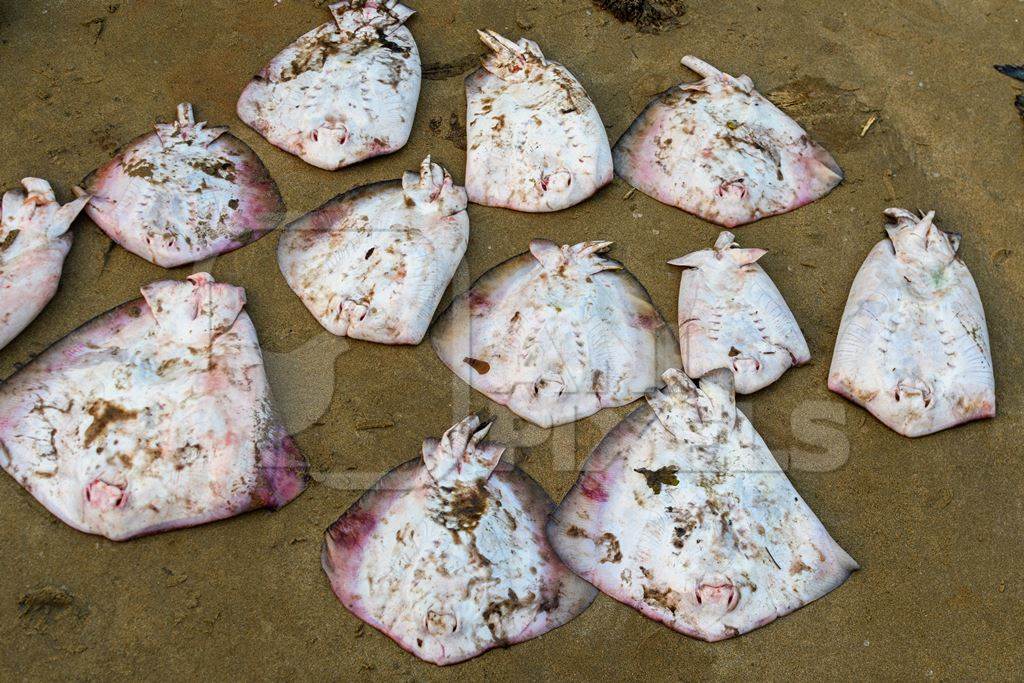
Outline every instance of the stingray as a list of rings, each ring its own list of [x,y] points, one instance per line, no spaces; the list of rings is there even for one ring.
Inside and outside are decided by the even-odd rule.
[[[842,171],[831,155],[817,143],[794,121],[754,89],[752,81],[746,75],[735,78],[694,57],[685,56],[682,63],[705,78],[698,82],[678,85],[656,97],[619,140],[614,148],[615,170],[625,181],[653,198],[723,226],[733,227],[792,210],[824,196],[842,181]]]
[[[466,186],[470,201],[479,204],[502,207],[528,212],[557,211],[579,203],[613,180],[613,165],[606,131],[595,106],[577,79],[562,65],[545,59],[538,45],[524,38],[516,44],[492,31],[479,31],[480,38],[493,53],[484,58],[483,65],[466,79],[468,114]]]
[[[859,565],[836,543],[790,483],[754,427],[736,407],[732,373],[723,367],[702,377],[699,387],[676,369],[665,374],[666,386],[609,432],[590,455],[579,478],[551,518],[547,534],[557,553],[572,570],[608,595],[688,636],[715,641],[746,633],[787,614],[837,588]]]
[[[430,339],[441,360],[466,383],[530,422],[543,427],[562,425],[592,415],[602,408],[629,404],[660,383],[660,375],[666,368],[680,366],[677,341],[641,284],[617,262],[602,256],[612,242],[592,241],[564,247],[537,238],[530,243],[530,251],[502,263],[481,276],[468,291],[457,297],[436,322]]]
[[[775,381],[789,368],[810,361],[810,353],[796,320],[772,280],[756,262],[767,253],[764,249],[739,248],[732,233],[723,230],[712,249],[697,251],[668,263],[684,267],[680,286],[678,319],[683,368],[690,377],[700,377],[717,368],[728,367],[734,372],[737,393],[748,394],[760,390]]]
[[[898,433],[912,437],[933,433],[962,423],[995,416],[995,387],[988,331],[978,289],[968,269],[959,256],[961,235],[944,231],[934,224],[934,211],[922,217],[901,209],[886,210],[888,237],[875,245],[855,278],[841,322],[828,381],[828,388],[860,405]]]
[[[1024,83],[1024,65],[1015,66],[1007,64],[1008,65],[996,65],[995,69],[1001,73]],[[1022,118],[1024,118],[1024,94],[1018,94],[1015,100],[1015,106]]]
[[[239,287],[215,283],[209,275],[200,272],[184,281],[158,281],[142,288],[143,298],[128,302],[89,322],[60,340],[0,386],[0,465],[54,515],[77,530],[119,540],[218,520],[260,507],[279,508],[297,496],[306,485],[306,465],[275,415],[254,326],[244,310],[245,292]]]
[[[571,573],[551,549],[543,531],[554,505],[543,489],[520,469],[500,458],[504,445],[482,441],[490,427],[471,415],[448,430],[441,440],[426,439],[420,456],[391,470],[327,530],[322,556],[323,567],[338,598],[346,608],[421,659],[441,665],[464,661],[493,648],[523,642],[565,624],[586,609],[596,596],[595,589]]]
[[[4,194],[2,202],[2,220],[0,224],[0,350],[4,347],[31,323],[55,295],[59,284],[64,261],[72,245],[73,237],[68,230],[72,222],[89,200],[86,195],[61,207],[48,181],[29,177],[22,180],[24,190],[12,189]]]
[[[400,180],[382,182],[345,192],[286,227],[278,247],[278,263],[288,283],[319,322],[332,334],[388,344],[418,344],[425,334],[437,306],[468,246],[469,224],[465,189],[454,184],[447,170],[425,158],[419,173],[409,172]]]
[[[410,136],[420,90],[421,64],[416,42],[404,23],[415,12],[395,0],[347,0],[329,5],[333,20],[309,31],[279,53],[244,89],[236,106],[239,117],[272,144],[319,168],[333,170],[402,148]]]
[[[129,251],[157,265],[171,268],[228,252],[261,238],[281,221],[285,208],[278,188],[256,153],[224,127],[207,127],[205,122],[195,122],[191,103],[179,104],[175,123],[156,123],[156,131],[139,137],[118,152],[112,160],[82,181],[86,192],[93,196],[85,211],[109,237]]]

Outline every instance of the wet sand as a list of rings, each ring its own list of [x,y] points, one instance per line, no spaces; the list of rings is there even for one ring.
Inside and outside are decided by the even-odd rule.
[[[1012,103],[1018,88],[990,65],[1024,59],[1024,6],[1016,0],[865,0],[858,3],[689,1],[676,29],[644,34],[582,0],[511,2],[410,0],[420,13],[410,21],[427,71],[413,136],[405,150],[335,173],[318,170],[272,147],[234,117],[235,99],[250,76],[292,39],[329,17],[322,1],[20,1],[0,2],[0,94],[5,118],[0,133],[0,182],[10,188],[25,174],[48,178],[66,201],[73,184],[182,101],[194,102],[199,118],[228,125],[263,157],[295,218],[339,192],[413,169],[428,152],[462,179],[465,112],[462,78],[482,50],[473,29],[484,26],[537,40],[548,56],[569,66],[590,91],[614,141],[653,95],[692,76],[678,62],[688,52],[752,80],[838,157],[847,179],[833,194],[808,207],[737,230],[740,243],[771,249],[762,263],[781,289],[805,332],[815,360],[741,403],[809,505],[862,567],[842,588],[766,628],[717,645],[687,639],[602,596],[577,620],[540,638],[445,670],[420,662],[345,611],[331,593],[319,563],[321,532],[381,473],[418,453],[422,438],[439,434],[469,409],[485,409],[499,419],[491,435],[519,446],[514,457],[558,500],[573,484],[577,466],[626,408],[551,431],[531,427],[458,384],[428,346],[393,348],[331,338],[321,329],[286,285],[274,262],[277,235],[193,268],[164,271],[115,246],[86,217],[79,218],[60,291],[41,316],[0,354],[0,378],[91,317],[138,295],[141,284],[202,269],[246,288],[279,402],[315,475],[308,492],[284,509],[120,544],[77,533],[54,519],[9,477],[0,475],[0,679],[245,678],[519,679],[540,676],[579,680],[632,676],[667,679],[760,677],[803,680],[837,677],[1020,678],[1024,659],[1018,637],[1024,628],[1024,475],[1020,466],[1022,422],[1021,302],[1024,298],[1022,160],[1024,129]],[[825,389],[832,346],[851,280],[871,246],[882,237],[882,211],[889,206],[936,210],[941,226],[964,233],[962,252],[985,301],[997,375],[998,417],[918,440],[907,440]],[[616,240],[613,253],[642,281],[667,317],[674,322],[679,273],[664,261],[712,244],[717,228],[637,193],[619,181],[568,212],[535,216],[471,205],[472,237],[466,261],[445,299],[538,236],[568,243],[597,238]]]

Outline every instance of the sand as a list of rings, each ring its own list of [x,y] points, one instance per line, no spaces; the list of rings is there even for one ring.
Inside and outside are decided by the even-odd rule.
[[[417,0],[410,26],[419,43],[427,73],[411,143],[394,155],[334,173],[318,170],[272,147],[234,117],[234,101],[249,77],[294,37],[328,18],[321,1],[27,1],[0,2],[1,182],[8,188],[27,174],[49,179],[65,201],[73,184],[182,101],[194,102],[200,118],[226,125],[258,151],[283,191],[292,219],[356,184],[397,177],[429,154],[463,178],[463,77],[482,50],[473,29],[484,26],[537,40],[548,56],[569,66],[593,96],[614,141],[655,93],[693,76],[678,64],[690,52],[734,74],[746,73],[836,155],[848,175],[841,188],[809,207],[737,230],[740,243],[772,250],[761,262],[785,294],[808,339],[815,361],[741,403],[805,499],[863,569],[836,592],[763,629],[727,642],[708,644],[677,635],[603,596],[572,624],[537,639],[446,670],[421,663],[343,610],[330,591],[319,564],[321,533],[379,474],[417,454],[422,438],[439,434],[472,407],[499,418],[492,434],[518,446],[515,457],[558,500],[572,484],[578,463],[627,409],[605,412],[574,426],[548,431],[533,428],[458,384],[426,345],[403,349],[335,339],[323,332],[286,285],[275,264],[276,235],[196,267],[246,288],[279,401],[315,474],[308,492],[285,509],[120,544],[81,534],[55,520],[9,477],[0,476],[0,678],[279,678],[516,679],[541,676],[580,680],[642,676],[654,679],[892,677],[948,679],[1021,677],[1024,658],[1018,636],[1024,628],[1024,475],[1020,466],[1024,367],[1016,346],[1024,336],[1021,169],[1024,129],[1012,102],[1018,88],[990,65],[1024,59],[1024,4],[1015,0],[864,0],[854,3],[689,0],[675,28],[647,34],[582,0],[508,2]],[[825,388],[830,354],[851,280],[870,247],[882,236],[882,211],[890,206],[936,210],[942,227],[964,232],[963,255],[982,291],[993,344],[999,417],[918,440],[902,438]],[[663,262],[713,243],[716,227],[635,193],[618,180],[590,201],[562,213],[537,216],[471,206],[472,244],[446,300],[491,266],[525,249],[529,238],[616,240],[613,252],[647,286],[659,307],[674,322],[679,272]],[[138,295],[139,286],[162,277],[184,278],[193,268],[164,271],[117,247],[83,216],[58,295],[32,326],[0,354],[0,378],[91,317]]]

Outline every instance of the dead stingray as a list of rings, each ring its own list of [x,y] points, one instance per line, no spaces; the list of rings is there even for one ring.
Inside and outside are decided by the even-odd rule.
[[[405,145],[411,132],[421,85],[421,64],[416,41],[404,24],[415,11],[394,0],[346,0],[329,5],[334,19],[306,33],[278,54],[245,88],[236,106],[239,117],[274,145],[321,169],[334,170],[369,158],[393,152]]]
[[[961,235],[940,230],[934,223],[934,211],[922,217],[901,209],[886,210],[888,237],[875,245],[855,278],[839,329],[829,377],[829,388],[862,406],[898,433],[912,437],[933,433],[962,423],[995,416],[995,386],[988,333],[983,308],[975,282],[958,254]]]
[[[2,202],[2,220],[0,224],[0,349],[2,349],[33,321],[54,296],[58,288],[64,261],[72,245],[73,237],[68,230],[75,218],[89,200],[86,195],[61,207],[48,181],[29,177],[22,180],[24,190],[12,189],[4,194]]]
[[[738,248],[733,233],[722,231],[712,249],[697,251],[668,263],[684,267],[680,285],[678,319],[683,368],[690,377],[700,377],[717,368],[729,367],[735,375],[736,391],[742,394],[753,393],[776,381],[790,367],[810,361],[810,352],[796,320],[772,280],[756,262],[767,253],[764,249]]]
[[[606,131],[594,104],[571,72],[560,64],[546,60],[537,44],[523,37],[517,45],[493,31],[479,31],[480,38],[493,52],[483,60],[483,65],[466,79],[468,111],[466,186],[470,201],[479,204],[502,207],[528,212],[544,212],[564,209],[583,201],[613,179],[613,166]]]
[[[837,588],[859,565],[838,545],[794,489],[749,421],[736,407],[732,372],[721,368],[701,378],[699,390],[681,371],[666,372],[666,386],[609,432],[588,458],[580,477],[551,518],[547,535],[562,560],[576,573],[612,597],[686,635],[714,642],[745,633],[787,614]]]
[[[261,237],[278,225],[286,209],[277,186],[255,152],[223,127],[207,127],[206,122],[195,122],[191,103],[180,103],[175,123],[155,125],[156,131],[137,138],[116,154],[115,158],[83,180],[85,191],[94,196],[85,211],[109,237],[129,251],[153,263],[169,269],[237,249]]]
[[[69,334],[0,385],[0,465],[53,514],[75,529],[119,540],[217,520],[262,507],[279,508],[297,496],[305,486],[306,464],[275,416],[255,330],[244,309],[244,289],[214,282],[209,275],[200,272],[184,281],[159,281],[142,288],[143,298],[119,306]]]
[[[490,427],[471,415],[448,430],[441,440],[426,439],[420,456],[390,471],[327,530],[322,556],[323,566],[337,597],[347,609],[421,659],[441,665],[464,661],[493,648],[523,642],[565,624],[586,609],[596,596],[595,589],[571,573],[551,550],[543,530],[554,505],[542,488],[518,468],[500,458],[505,446],[482,441]]]
[[[651,197],[723,226],[733,227],[792,210],[824,196],[842,181],[842,171],[830,154],[818,144],[794,121],[755,90],[748,76],[735,78],[694,57],[685,56],[682,63],[705,78],[700,82],[677,85],[654,99],[620,139],[614,149],[615,169],[619,176]]]
[[[538,426],[549,427],[580,420],[604,408],[629,404],[660,383],[660,375],[666,368],[680,366],[677,341],[641,284],[618,263],[602,256],[612,242],[594,241],[561,247],[547,240],[534,239],[528,252],[502,263],[481,276],[468,291],[457,297],[439,318],[432,332],[432,345],[443,362],[472,387]]]
[[[1024,65],[1016,66],[1015,65],[996,65],[995,69],[1001,73],[1024,83]],[[1022,118],[1024,118],[1024,94],[1019,94],[1015,101],[1015,105]]]
[[[402,179],[378,183],[346,192],[286,227],[278,248],[278,263],[288,283],[322,325],[333,334],[387,344],[418,344],[425,334],[437,306],[468,246],[469,224],[465,189],[454,184],[447,170],[425,158],[419,173],[407,172]]]

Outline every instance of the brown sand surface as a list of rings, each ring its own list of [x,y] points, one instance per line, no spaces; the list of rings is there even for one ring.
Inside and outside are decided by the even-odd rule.
[[[836,155],[848,176],[839,189],[812,206],[738,230],[740,243],[772,250],[762,262],[787,298],[806,335],[815,359],[742,404],[812,509],[863,568],[836,592],[767,627],[726,642],[707,644],[678,635],[604,596],[573,623],[535,640],[444,670],[418,661],[346,612],[332,595],[319,563],[321,533],[381,472],[417,454],[422,438],[439,434],[469,409],[485,409],[499,419],[491,435],[518,446],[515,457],[557,500],[572,486],[578,464],[625,410],[607,411],[574,426],[547,431],[531,427],[461,386],[426,345],[401,349],[335,339],[324,332],[287,287],[275,264],[277,235],[197,267],[246,288],[280,405],[315,473],[309,491],[285,509],[119,544],[78,533],[53,518],[9,477],[0,475],[0,679],[240,678],[557,679],[834,678],[999,679],[1024,677],[1024,479],[1021,449],[1024,366],[1016,346],[1023,338],[1024,277],[1022,164],[1024,129],[1012,103],[1018,87],[991,65],[1024,59],[1024,3],[1014,0],[756,0],[689,0],[674,29],[644,33],[583,1],[409,0],[420,13],[409,22],[428,68],[412,140],[401,152],[338,172],[320,171],[274,148],[235,118],[235,100],[250,76],[292,39],[328,17],[322,0],[3,0],[0,4],[0,186],[11,187],[26,174],[47,178],[65,201],[73,184],[182,101],[193,101],[200,118],[226,125],[258,151],[281,187],[293,219],[352,186],[397,176],[430,153],[462,179],[465,112],[462,79],[481,51],[477,26],[530,37],[576,73],[600,109],[613,142],[654,94],[693,76],[678,64],[690,52],[734,74],[746,73]],[[964,233],[963,252],[985,302],[998,382],[999,417],[918,440],[902,438],[825,388],[832,345],[852,278],[871,246],[882,236],[882,211],[889,206],[936,210],[942,226]],[[446,299],[491,266],[523,250],[532,236],[568,243],[605,237],[673,322],[679,273],[664,261],[712,244],[716,227],[636,193],[619,180],[589,201],[561,214],[531,215],[473,206],[470,252]],[[192,269],[162,270],[120,249],[83,216],[56,299],[0,356],[0,378],[93,316],[138,295],[139,286],[162,277],[184,278]]]

